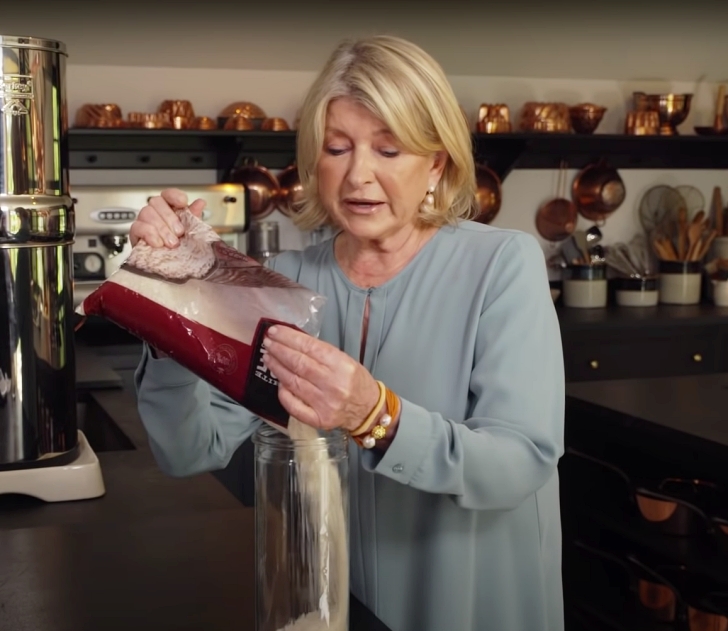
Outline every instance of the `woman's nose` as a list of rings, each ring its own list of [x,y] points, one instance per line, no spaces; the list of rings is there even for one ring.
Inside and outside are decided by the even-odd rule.
[[[351,185],[357,187],[373,181],[374,177],[374,169],[369,152],[356,150],[351,153],[351,159],[347,173],[347,179]]]

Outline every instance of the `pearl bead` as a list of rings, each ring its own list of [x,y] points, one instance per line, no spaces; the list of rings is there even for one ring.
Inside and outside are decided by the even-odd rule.
[[[392,418],[389,414],[385,414],[380,421],[380,425],[385,428],[389,426],[392,422]]]
[[[363,446],[367,449],[372,449],[375,445],[375,439],[370,435],[364,438],[362,442]]]
[[[425,201],[426,205],[430,206],[434,206],[435,200],[434,195],[430,193],[428,193],[425,197]]]

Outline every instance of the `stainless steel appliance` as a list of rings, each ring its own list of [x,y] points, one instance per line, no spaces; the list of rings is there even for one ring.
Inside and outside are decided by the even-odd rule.
[[[77,428],[72,291],[72,243],[74,236],[74,212],[68,184],[67,116],[65,74],[66,50],[62,43],[46,39],[0,35],[0,274],[0,492],[25,492],[49,499],[76,499],[104,494],[97,460]],[[70,476],[58,475],[61,470],[70,472]]]
[[[76,226],[76,238],[73,248],[74,278],[74,308],[102,282],[117,270],[127,257],[131,249],[128,237],[131,226],[137,215],[152,196],[158,195],[166,186],[74,186],[71,191],[74,203]],[[246,251],[245,233],[249,225],[249,218],[246,188],[240,184],[214,184],[181,187],[191,201],[198,198],[205,200],[206,206],[202,218],[217,231],[226,242],[242,252]]]

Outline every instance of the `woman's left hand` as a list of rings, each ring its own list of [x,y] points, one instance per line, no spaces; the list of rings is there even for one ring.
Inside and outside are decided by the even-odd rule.
[[[321,429],[328,430],[340,427],[349,431],[357,429],[376,405],[379,399],[379,386],[365,367],[337,348],[312,336],[287,326],[274,326],[269,329],[264,344],[264,363],[279,382],[279,400],[289,414],[304,423]]]

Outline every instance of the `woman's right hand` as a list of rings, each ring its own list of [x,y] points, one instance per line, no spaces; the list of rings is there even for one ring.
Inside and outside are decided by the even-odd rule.
[[[200,217],[206,204],[204,200],[198,199],[188,205],[187,195],[179,189],[170,188],[161,192],[160,196],[155,196],[150,199],[148,205],[143,207],[131,227],[129,236],[132,247],[140,240],[145,241],[151,247],[164,247],[175,248],[179,243],[179,238],[183,236],[184,229],[175,212],[187,208],[196,216]]]

